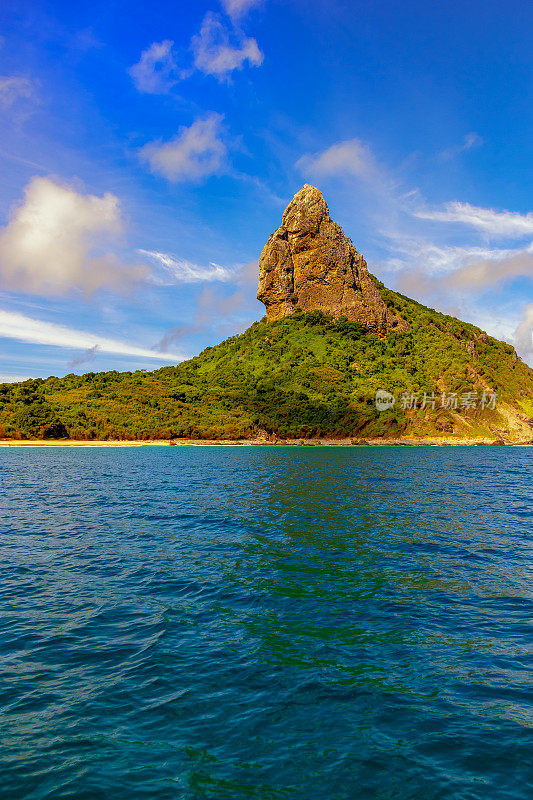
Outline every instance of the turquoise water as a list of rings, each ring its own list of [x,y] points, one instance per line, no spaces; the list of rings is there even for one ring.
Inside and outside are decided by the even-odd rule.
[[[295,798],[303,800],[524,800],[533,797],[533,618],[532,453],[531,448],[191,448],[0,449],[0,798],[75,798],[79,800]]]

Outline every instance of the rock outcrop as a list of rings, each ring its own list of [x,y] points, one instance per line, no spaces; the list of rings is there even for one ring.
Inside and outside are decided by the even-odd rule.
[[[268,321],[292,315],[298,307],[303,311],[319,310],[336,317],[345,315],[348,319],[361,322],[368,331],[382,336],[392,329],[407,329],[408,325],[400,316],[388,309],[375,282],[369,274],[365,260],[345,235],[339,225],[330,219],[328,206],[321,192],[307,183],[294,197],[283,214],[281,226],[270,237],[261,254],[258,299],[265,304]]]

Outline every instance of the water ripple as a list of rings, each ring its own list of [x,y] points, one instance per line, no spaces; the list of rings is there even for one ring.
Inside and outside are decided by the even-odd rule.
[[[238,800],[242,798],[317,800],[528,800],[533,791],[533,693],[532,490],[530,449],[486,448],[133,448],[0,450],[0,680],[0,798],[128,799]]]

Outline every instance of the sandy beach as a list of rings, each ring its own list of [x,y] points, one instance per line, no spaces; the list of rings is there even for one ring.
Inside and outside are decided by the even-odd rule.
[[[229,446],[233,447],[260,446],[285,446],[289,447],[302,446],[310,447],[323,446],[333,447],[390,446],[427,446],[520,445],[532,444],[532,441],[519,441],[513,442],[486,438],[420,437],[405,437],[393,439],[334,439],[324,438],[320,439],[274,440],[259,439],[237,440],[199,440],[187,439],[165,440],[106,441],[94,440],[89,441],[81,440],[0,440],[0,447],[85,447],[157,447],[180,446]]]

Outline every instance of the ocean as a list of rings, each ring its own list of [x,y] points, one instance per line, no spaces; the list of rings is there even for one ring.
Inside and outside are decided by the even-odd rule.
[[[527,800],[533,796],[533,614],[532,449],[493,447],[278,447],[0,448],[0,795],[1,799],[238,800],[242,798],[306,800]]]

